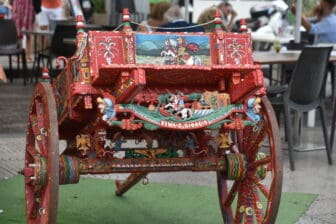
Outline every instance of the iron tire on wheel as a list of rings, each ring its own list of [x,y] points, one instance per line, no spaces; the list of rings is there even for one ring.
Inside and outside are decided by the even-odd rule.
[[[34,91],[29,111],[26,139],[25,164],[23,172],[25,179],[26,213],[27,224],[35,224],[39,223],[48,224],[52,224],[56,223],[58,203],[59,177],[59,155],[58,132],[58,128],[55,99],[53,93],[52,86],[48,83],[38,83]]]
[[[267,98],[263,97],[261,103],[261,111],[262,119],[258,123],[259,128],[247,126],[242,130],[235,131],[236,141],[237,147],[239,151],[239,157],[234,155],[234,159],[244,161],[244,165],[246,169],[243,177],[233,180],[229,180],[229,174],[225,172],[217,172],[217,182],[220,205],[224,223],[242,223],[247,224],[254,223],[271,224],[275,223],[280,201],[282,185],[282,155],[279,132],[277,123],[273,109]],[[235,173],[238,173],[236,168]]]

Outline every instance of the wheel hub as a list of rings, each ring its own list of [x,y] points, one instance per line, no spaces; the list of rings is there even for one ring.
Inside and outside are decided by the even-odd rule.
[[[246,159],[245,155],[241,154],[235,154],[231,153],[233,154],[228,154],[226,155],[227,163],[227,179],[232,180],[240,180],[245,178],[247,174],[247,168],[248,168]]]
[[[28,179],[28,182],[34,182],[34,185],[43,186],[45,186],[47,182],[47,169],[46,158],[42,157],[38,155],[34,157],[34,163],[27,164],[29,165],[20,172]]]

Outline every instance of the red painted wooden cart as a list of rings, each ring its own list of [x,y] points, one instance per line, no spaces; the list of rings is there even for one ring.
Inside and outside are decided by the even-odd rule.
[[[271,106],[265,95],[263,76],[260,66],[253,63],[250,33],[226,33],[221,30],[217,16],[214,21],[216,29],[213,33],[138,33],[132,31],[128,11],[124,10],[122,31],[105,32],[101,31],[84,32],[82,23],[78,20],[77,51],[70,59],[61,58],[65,65],[63,70],[51,83],[47,71],[42,77],[42,81],[36,85],[29,111],[26,141],[25,167],[22,172],[25,177],[26,211],[27,223],[56,223],[59,185],[78,183],[81,174],[132,173],[125,181],[117,181],[116,195],[120,196],[151,172],[184,171],[216,171],[219,201],[224,223],[275,223],[280,201],[282,181],[282,157],[277,123]],[[59,152],[59,139],[67,142],[64,152]]]

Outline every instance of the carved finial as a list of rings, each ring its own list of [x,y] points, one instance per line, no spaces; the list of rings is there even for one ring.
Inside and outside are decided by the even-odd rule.
[[[215,28],[216,31],[221,31],[222,29],[222,20],[221,15],[219,11],[220,10],[215,10],[214,20]]]
[[[124,8],[123,11],[122,22],[126,23],[124,22],[130,22],[130,14],[128,8]]]
[[[240,32],[242,33],[246,33],[248,31],[247,26],[246,20],[245,19],[241,19],[240,22]]]
[[[49,81],[50,80],[49,71],[45,66],[42,68],[42,78],[41,76],[42,80],[43,81]]]
[[[82,32],[85,26],[83,16],[81,15],[77,15],[76,18],[76,27],[78,32]]]

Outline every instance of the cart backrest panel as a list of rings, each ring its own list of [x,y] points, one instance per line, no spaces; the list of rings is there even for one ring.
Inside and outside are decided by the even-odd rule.
[[[244,68],[253,65],[250,34],[222,33],[140,33],[132,32],[131,34],[123,32],[113,32],[89,31],[89,54],[95,56],[90,58],[91,74],[94,78],[99,75],[99,69],[102,67],[133,64],[141,67],[146,66],[159,66],[170,65],[183,66],[187,65],[194,66],[205,66],[222,65],[226,68],[239,67]]]
[[[210,35],[206,34],[193,35],[183,34],[160,34],[162,33],[153,34],[135,33],[136,55],[135,59],[137,64],[155,64],[164,65],[168,64],[183,65],[199,65],[208,66],[212,64],[210,40]]]
[[[93,31],[89,31],[89,37],[88,42],[89,46],[89,55],[91,55],[90,60],[91,71],[93,71],[95,75],[98,74],[99,67],[103,64],[107,65],[114,64],[125,64],[124,55],[124,44],[123,37],[121,32],[113,32]]]

